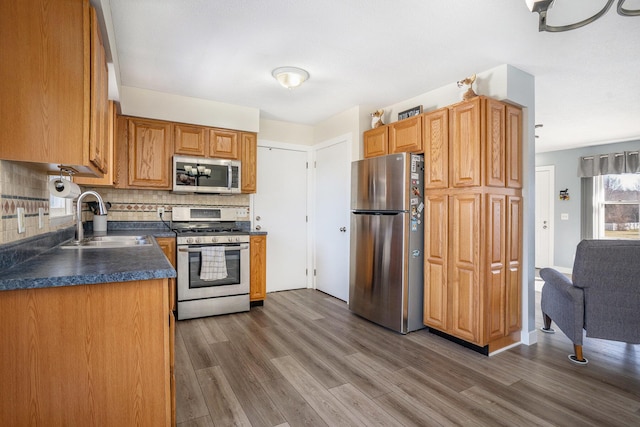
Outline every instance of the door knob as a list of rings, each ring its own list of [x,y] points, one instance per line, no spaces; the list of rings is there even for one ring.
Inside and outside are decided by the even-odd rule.
[[[255,220],[256,218],[256,221],[260,221],[261,219],[261,217],[260,216],[256,216]]]
[[[258,225],[254,228],[259,231],[260,229],[261,231],[261,226],[259,225]]]
[[[346,227],[340,227],[339,231],[340,230],[342,232],[346,232]]]

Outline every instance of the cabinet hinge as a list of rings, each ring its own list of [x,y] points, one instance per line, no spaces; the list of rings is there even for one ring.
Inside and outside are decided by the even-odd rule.
[[[314,271],[313,275],[316,276],[316,269],[314,269]]]

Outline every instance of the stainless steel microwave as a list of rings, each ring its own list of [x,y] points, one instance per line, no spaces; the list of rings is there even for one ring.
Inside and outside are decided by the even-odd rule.
[[[215,193],[220,194],[229,193],[233,194],[241,192],[241,162],[236,160],[216,159],[197,157],[174,156],[173,161],[173,192],[208,193]]]

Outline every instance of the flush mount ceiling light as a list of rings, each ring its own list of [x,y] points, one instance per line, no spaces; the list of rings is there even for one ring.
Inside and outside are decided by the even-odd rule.
[[[539,15],[539,31],[555,32],[559,32],[571,30],[584,26],[598,19],[602,16],[607,13],[615,0],[607,0],[606,5],[597,13],[591,17],[579,22],[573,24],[560,26],[550,26],[546,24],[547,12],[549,8],[553,5],[554,0],[525,0],[531,12],[537,12]],[[640,10],[632,10],[623,8],[623,5],[626,0],[618,0],[617,9],[618,14],[622,16],[640,16]]]
[[[288,89],[293,89],[299,86],[310,77],[309,73],[305,70],[295,67],[280,67],[273,70],[272,73],[273,77],[284,87]]]

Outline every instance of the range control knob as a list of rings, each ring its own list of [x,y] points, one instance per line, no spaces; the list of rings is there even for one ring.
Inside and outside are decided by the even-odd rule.
[[[212,237],[211,239],[211,243],[215,243],[218,242],[218,238],[216,237]]]
[[[201,237],[200,239],[199,237],[195,239],[196,244],[197,243],[201,243]]]
[[[186,242],[189,244],[193,243],[193,238],[190,238],[190,237],[186,239]]]

